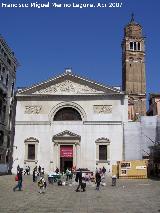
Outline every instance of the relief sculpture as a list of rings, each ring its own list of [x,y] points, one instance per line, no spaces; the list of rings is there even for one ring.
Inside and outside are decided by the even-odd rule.
[[[58,94],[65,93],[76,94],[93,93],[103,93],[102,91],[98,91],[93,88],[86,86],[88,85],[83,85],[73,82],[69,80],[66,80],[66,81],[59,83],[55,85],[53,85],[47,88],[43,89],[40,90],[35,92],[35,94]]]
[[[42,106],[37,106],[33,105],[35,106],[25,106],[25,114],[39,114],[42,108]]]
[[[103,114],[107,114],[112,113],[112,106],[110,105],[94,105],[93,107],[94,113]]]

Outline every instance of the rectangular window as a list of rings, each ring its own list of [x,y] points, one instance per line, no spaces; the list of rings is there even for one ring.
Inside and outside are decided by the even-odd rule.
[[[140,42],[138,42],[138,51],[142,50],[141,49],[140,46]]]
[[[7,59],[7,63],[8,61],[9,65],[11,65],[11,61],[8,57]]]
[[[3,75],[1,75],[1,80],[3,84]]]
[[[137,47],[135,46],[137,46],[135,41],[134,43],[134,50],[137,50]]]
[[[99,145],[99,160],[107,160],[107,145]]]
[[[35,160],[35,144],[28,144],[28,159],[33,160]]]
[[[6,159],[6,163],[10,162],[9,161],[9,156],[7,154]]]
[[[130,42],[130,50],[133,50],[133,42]]]
[[[7,73],[6,80],[6,86],[8,86],[8,82],[9,78]]]
[[[7,55],[4,51],[4,57],[7,58]]]
[[[10,146],[10,138],[11,137],[7,136],[7,148],[11,147]]]
[[[4,135],[3,131],[0,131],[0,146],[4,145],[3,144],[4,139]]]
[[[6,110],[6,106],[4,104],[2,112],[2,122],[5,122]]]
[[[13,96],[14,92],[14,82],[12,82],[11,93],[11,98]]]
[[[3,103],[1,99],[0,102],[0,116],[2,113]]]

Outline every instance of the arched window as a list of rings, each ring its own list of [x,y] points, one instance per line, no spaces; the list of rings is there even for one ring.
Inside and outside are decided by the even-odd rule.
[[[58,111],[55,115],[53,120],[56,121],[69,121],[78,120],[82,120],[81,116],[77,110],[73,108],[69,107],[65,107],[59,110]]]

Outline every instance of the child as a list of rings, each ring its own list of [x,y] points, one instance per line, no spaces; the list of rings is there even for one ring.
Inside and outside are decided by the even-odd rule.
[[[41,193],[45,193],[46,186],[46,182],[44,178],[42,177],[41,176],[39,181],[38,182],[39,191],[40,195]]]

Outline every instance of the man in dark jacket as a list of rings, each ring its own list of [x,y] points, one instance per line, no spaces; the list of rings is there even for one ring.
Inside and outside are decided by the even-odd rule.
[[[85,190],[82,185],[82,172],[80,169],[78,172],[77,170],[76,177],[77,182],[79,182],[79,184],[76,190],[76,192],[77,192],[81,191],[78,189],[81,187],[83,190],[84,192]]]
[[[101,180],[101,176],[99,172],[100,171],[97,171],[95,176],[96,180],[96,185],[97,183],[96,190],[99,190]]]
[[[21,191],[22,185],[22,180],[23,182],[22,175],[22,170],[21,168],[17,174],[18,178],[18,183],[13,189],[14,193],[16,189],[19,188],[19,191]]]

